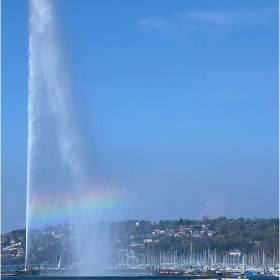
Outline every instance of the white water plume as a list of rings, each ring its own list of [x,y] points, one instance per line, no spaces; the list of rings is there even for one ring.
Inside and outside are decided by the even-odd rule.
[[[99,235],[94,231],[87,228],[92,219],[97,219],[95,214],[84,209],[84,198],[95,189],[91,172],[91,167],[86,142],[81,131],[75,110],[75,104],[68,71],[60,41],[59,29],[56,21],[53,2],[49,0],[30,0],[29,37],[28,120],[28,150],[27,173],[26,240],[26,264],[40,260],[32,260],[34,248],[32,241],[32,232],[37,229],[60,223],[78,223],[84,227],[76,231],[77,241],[71,249],[76,252],[76,261],[82,260],[88,263],[88,267],[94,267],[93,263],[97,264],[104,254],[100,245]],[[86,245],[81,242],[85,237],[89,238]],[[47,261],[43,255],[41,261]],[[95,274],[88,269],[87,273]]]

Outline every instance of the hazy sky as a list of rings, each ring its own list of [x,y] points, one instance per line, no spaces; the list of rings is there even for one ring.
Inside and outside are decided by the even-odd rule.
[[[73,89],[78,96],[77,110],[82,120],[81,127],[90,140],[94,156],[95,168],[92,172],[102,180],[126,190],[123,204],[119,204],[112,219],[148,219],[152,220],[188,218],[201,219],[205,215],[215,218],[222,215],[231,218],[278,217],[278,6],[278,1],[210,0],[181,1],[158,0],[107,0],[55,0],[60,23],[59,28],[69,66]],[[28,0],[2,0],[2,214],[2,232],[25,227],[27,139],[28,51]]]

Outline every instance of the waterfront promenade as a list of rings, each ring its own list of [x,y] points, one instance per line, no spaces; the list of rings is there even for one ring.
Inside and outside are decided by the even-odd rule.
[[[116,277],[137,276],[150,277],[150,276],[154,278],[159,277],[183,277],[193,279],[210,279],[241,278],[250,278],[257,276],[274,276],[279,278],[279,270],[273,270],[275,271],[264,269],[247,270],[237,269],[220,269],[216,270],[206,269],[206,270],[178,268],[147,268],[143,269],[132,268],[128,269],[99,269],[95,270],[95,275],[100,276]],[[87,275],[86,271],[82,269],[46,269],[32,268],[34,269],[12,270],[1,270],[1,276],[70,276],[90,276],[92,275]]]

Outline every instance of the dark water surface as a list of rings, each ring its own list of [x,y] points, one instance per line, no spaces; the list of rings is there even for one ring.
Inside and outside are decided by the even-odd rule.
[[[204,279],[208,279],[231,280],[235,279],[234,280],[238,279],[237,276],[225,276],[221,277],[213,276],[206,277],[200,276],[89,276],[85,277],[81,276],[82,277],[76,276],[2,276],[1,279],[6,280],[122,280],[120,279],[127,280],[144,280],[151,279],[158,280],[187,279],[187,280],[192,279],[197,279],[195,280]],[[255,276],[249,276],[245,279],[256,280],[275,280],[280,278],[276,276],[267,276],[257,275]],[[241,277],[240,280],[242,279]]]

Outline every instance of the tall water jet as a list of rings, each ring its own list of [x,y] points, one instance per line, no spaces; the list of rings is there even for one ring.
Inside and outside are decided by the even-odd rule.
[[[53,259],[59,256],[51,256],[52,252],[47,252],[43,241],[38,242],[38,230],[45,228],[45,234],[55,235],[49,226],[66,223],[75,227],[75,240],[67,247],[58,244],[60,259],[65,252],[75,254],[75,261],[83,261],[85,274],[94,274],[91,268],[99,267],[106,257],[104,243],[109,250],[109,243],[102,237],[106,231],[104,227],[101,233],[97,226],[93,226],[91,222],[99,219],[96,209],[100,200],[105,201],[113,195],[109,189],[97,187],[96,182],[92,175],[92,166],[87,144],[79,125],[78,116],[75,112],[75,103],[63,51],[61,47],[58,26],[55,17],[53,2],[49,0],[30,0],[29,5],[30,14],[29,21],[29,49],[28,106],[28,148],[27,171],[26,242],[26,264],[40,264],[49,262],[50,255]],[[40,257],[34,255],[35,250],[40,253]]]

